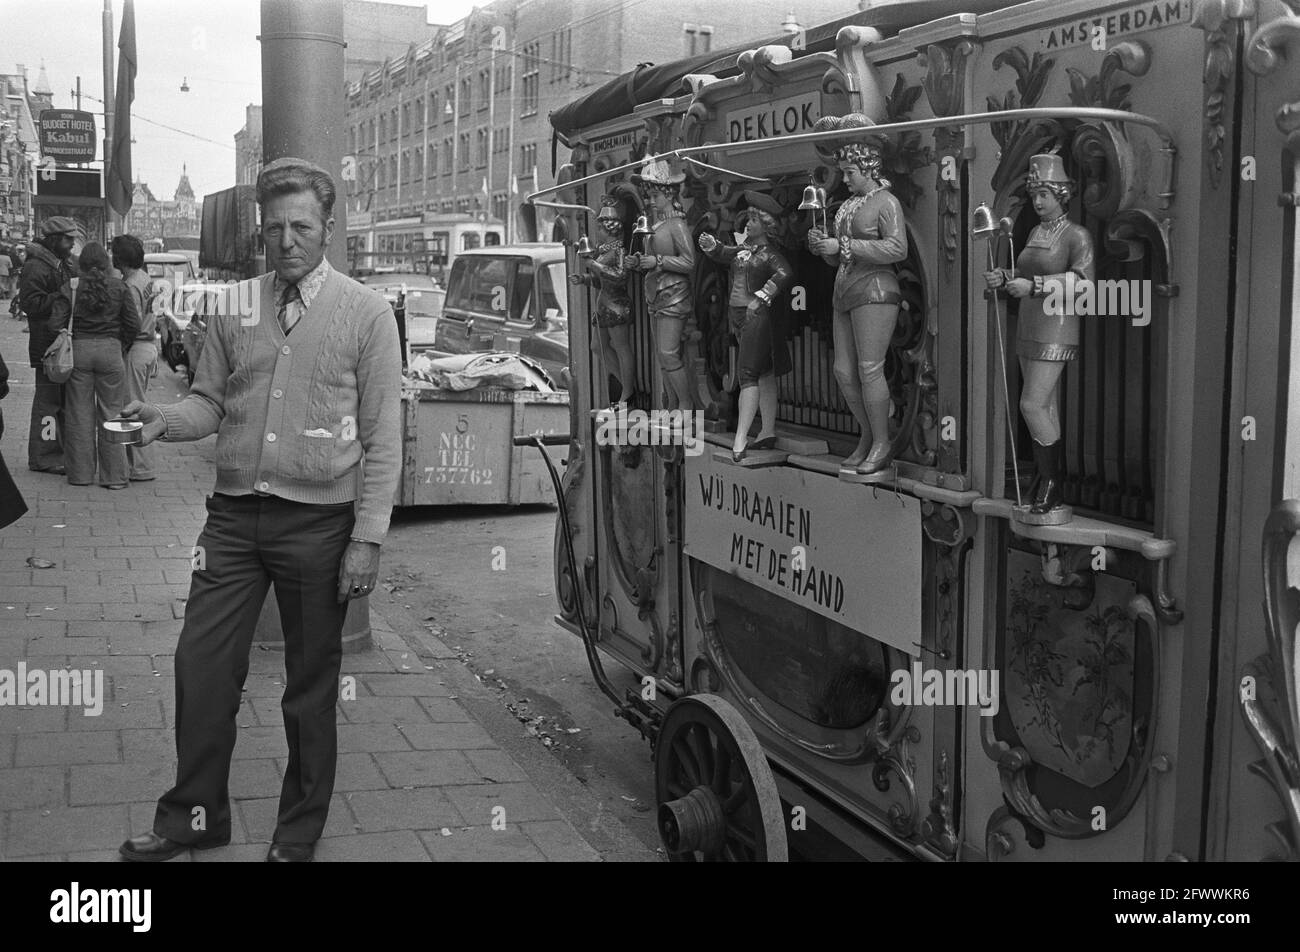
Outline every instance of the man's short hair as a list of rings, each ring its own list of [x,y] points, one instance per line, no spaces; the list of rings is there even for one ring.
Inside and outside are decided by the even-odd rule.
[[[271,199],[277,196],[307,192],[313,194],[319,202],[325,221],[331,218],[336,194],[333,179],[324,169],[303,159],[292,157],[284,157],[267,164],[259,174],[256,187],[257,201],[264,208]]]
[[[142,243],[135,235],[123,234],[114,237],[110,243],[111,254],[118,264],[134,269],[142,269],[144,265],[144,252]]]

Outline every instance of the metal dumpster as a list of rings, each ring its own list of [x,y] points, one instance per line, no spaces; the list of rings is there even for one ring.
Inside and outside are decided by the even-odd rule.
[[[403,391],[403,451],[402,476],[395,501],[395,506],[478,504],[554,504],[555,497],[544,463],[524,448],[514,446],[513,438],[537,433],[551,434],[569,431],[569,392],[546,393],[482,388],[464,391],[408,388]]]

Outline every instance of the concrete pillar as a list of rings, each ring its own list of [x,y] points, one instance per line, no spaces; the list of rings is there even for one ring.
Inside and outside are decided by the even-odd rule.
[[[261,42],[263,122],[263,163],[287,156],[305,157],[331,173],[338,195],[334,208],[335,232],[327,256],[332,266],[346,274],[346,201],[341,174],[342,158],[346,146],[345,119],[344,0],[261,0]]]
[[[332,175],[338,195],[333,210],[336,229],[326,255],[332,266],[346,275],[346,200],[341,173],[345,141],[344,0],[262,0],[261,6],[262,128],[263,164],[285,156],[298,156],[320,165]],[[361,650],[371,645],[368,598],[351,601],[343,633],[345,651]],[[283,644],[283,635],[272,587],[264,604],[255,636],[257,642]]]

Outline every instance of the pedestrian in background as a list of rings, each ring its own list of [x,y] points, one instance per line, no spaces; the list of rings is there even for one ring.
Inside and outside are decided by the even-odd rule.
[[[66,391],[64,448],[68,482],[73,485],[89,485],[95,480],[97,459],[99,483],[109,489],[126,489],[128,480],[126,448],[102,438],[101,423],[119,416],[127,393],[124,355],[129,351],[139,331],[140,320],[133,297],[125,284],[110,273],[111,262],[103,246],[94,241],[84,246],[79,259],[81,277],[72,296],[56,302],[53,323],[56,331],[67,325],[67,314],[71,305],[74,368]]]
[[[20,492],[14,483],[5,463],[2,452],[0,452],[0,529],[10,525],[27,512],[28,508]],[[9,391],[9,370],[1,354],[0,356],[0,400],[4,399]],[[2,439],[4,428],[3,412],[0,408],[0,439]]]
[[[0,247],[0,300],[8,299],[12,291],[11,284],[11,276],[12,264],[8,249],[4,247]]]
[[[212,315],[189,396],[165,407],[131,402],[122,415],[144,422],[143,440],[194,441],[216,432],[216,491],[207,501],[207,520],[195,550],[203,555],[193,572],[183,628],[175,651],[177,782],[158,801],[152,831],[125,841],[119,852],[130,861],[163,861],[185,851],[226,845],[232,833],[228,778],[237,734],[236,721],[254,630],[270,585],[274,583],[285,642],[286,685],[281,705],[289,751],[268,862],[309,862],[326,823],[337,765],[336,708],[347,602],[373,590],[399,476],[401,365],[393,313],[381,296],[331,268],[324,256],[334,230],[335,185],[326,170],[300,159],[282,158],[268,164],[258,176],[257,191],[269,274],[252,280],[253,313]]]
[[[139,329],[126,356],[127,401],[145,401],[151,376],[155,373],[158,355],[156,343],[156,315],[153,311],[150,290],[150,278],[144,267],[144,252],[142,243],[137,237],[127,234],[114,237],[110,244],[113,264],[122,274],[140,320]],[[152,463],[153,451],[150,447],[128,445],[126,448],[130,481],[149,481],[155,479]]]
[[[29,362],[35,373],[35,390],[31,414],[28,444],[28,466],[35,471],[65,474],[62,437],[64,385],[50,380],[44,373],[42,358],[56,336],[56,329],[50,324],[55,301],[64,299],[64,289],[74,274],[68,262],[80,228],[74,219],[56,215],[42,222],[42,238],[28,245],[19,287],[19,302],[28,322],[29,336]]]

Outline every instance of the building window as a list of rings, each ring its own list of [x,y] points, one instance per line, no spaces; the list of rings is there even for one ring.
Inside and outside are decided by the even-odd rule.
[[[407,135],[410,131],[410,102],[403,104],[401,108],[402,112],[401,117],[401,135]]]
[[[512,72],[511,64],[505,64],[497,68],[496,90],[496,94],[500,95],[504,92],[508,92],[511,86]]]
[[[441,115],[445,121],[453,121],[453,106],[455,94],[455,88],[453,84],[447,84],[444,90],[444,104]]]
[[[458,213],[467,214],[471,212],[470,199],[468,198],[460,198],[456,200],[456,210]]]
[[[491,71],[488,69],[482,69],[479,74],[479,109],[482,110],[488,108],[491,89]]]
[[[497,219],[503,221],[508,217],[508,195],[504,192],[498,192],[492,196],[492,215]]]
[[[379,117],[378,138],[382,140],[387,138],[387,118],[386,114]]]
[[[398,181],[397,155],[391,155],[388,160],[388,179],[390,188],[395,187]]]
[[[461,116],[465,116],[469,114],[471,108],[472,98],[472,81],[470,77],[465,77],[460,84],[460,96],[459,111]]]
[[[531,143],[520,146],[520,174],[526,175],[532,172],[536,167],[537,153],[537,143]]]
[[[481,128],[476,131],[476,140],[475,165],[479,168],[486,166],[488,158],[488,133],[486,129]]]
[[[538,113],[540,73],[540,41],[534,41],[525,45],[523,49],[522,104],[522,116],[530,116]]]
[[[458,142],[459,160],[459,166],[461,170],[468,170],[470,167],[470,136],[468,132],[460,134]]]
[[[439,111],[440,105],[440,97],[437,91],[430,94],[429,101],[429,105],[428,120],[430,125],[438,122],[442,118]]]
[[[443,150],[444,160],[442,166],[442,174],[449,175],[453,170],[454,158],[453,141],[451,137],[446,137],[443,141]]]
[[[552,33],[549,79],[551,83],[568,80],[572,51],[572,30],[562,30]]]
[[[425,176],[427,178],[436,176],[438,172],[438,146],[435,144],[429,146]]]
[[[710,26],[687,23],[683,25],[685,37],[685,55],[690,56],[709,52],[711,48],[711,40],[714,28]]]
[[[398,121],[398,107],[395,105],[392,109],[390,115],[389,129],[390,133],[390,139],[396,140],[399,134]]]

